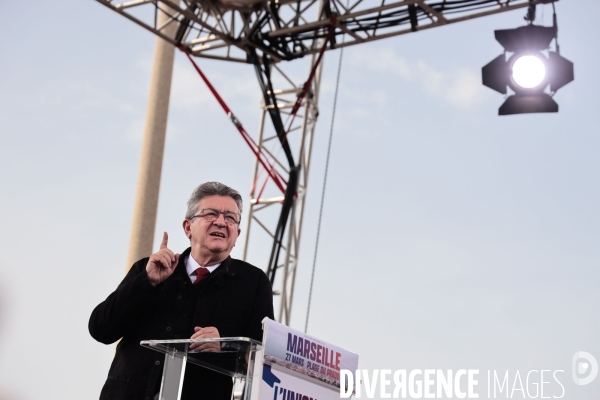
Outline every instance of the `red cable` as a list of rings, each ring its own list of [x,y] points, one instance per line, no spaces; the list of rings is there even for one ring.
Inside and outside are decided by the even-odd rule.
[[[253,140],[243,127],[240,121],[236,118],[227,105],[192,58],[187,50],[182,44],[177,47],[184,52],[209,89],[221,106],[232,122],[236,127],[244,139],[263,167],[267,172],[274,182],[283,193],[285,193],[285,189],[279,178],[280,174],[273,168],[269,168],[269,163],[265,160],[260,148]]]
[[[286,181],[274,167],[274,162],[268,163],[260,148],[245,130],[240,121],[236,118],[227,105],[192,58],[186,48],[181,44],[177,47],[184,52],[200,76],[232,122],[236,127],[260,163],[274,182],[283,193],[286,191],[279,178],[287,185]],[[319,53],[318,58],[310,73],[309,77],[305,83],[302,90],[297,99],[290,115],[291,119],[289,126],[284,137],[284,143],[297,113],[315,75],[317,67],[320,63],[327,46],[333,35],[337,21],[336,15],[330,18],[331,23],[327,38]],[[266,181],[261,189],[258,197],[259,199],[266,185]],[[257,186],[255,181],[253,189]]]
[[[319,53],[318,58],[310,73],[309,77],[305,83],[301,92],[297,99],[291,112],[291,115],[294,117],[301,105],[301,103],[306,94],[314,76],[316,73],[316,69],[320,63],[327,45],[330,41],[333,35],[337,23],[337,19],[335,15],[330,17],[331,26],[330,24],[328,35],[322,48]]]
[[[268,181],[268,179],[265,179],[264,183],[261,188],[258,194],[258,196],[256,196],[257,202],[259,201],[265,188]],[[258,176],[257,178],[257,183],[258,181]]]

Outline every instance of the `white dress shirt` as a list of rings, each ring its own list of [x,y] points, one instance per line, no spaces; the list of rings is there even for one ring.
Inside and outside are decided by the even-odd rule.
[[[186,270],[189,277],[193,284],[195,282],[196,278],[196,269],[203,267],[190,255],[186,260]],[[205,267],[211,274],[221,263]]]

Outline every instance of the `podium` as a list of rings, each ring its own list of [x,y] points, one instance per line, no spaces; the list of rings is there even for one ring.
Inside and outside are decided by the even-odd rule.
[[[195,375],[186,374],[186,365],[194,364],[193,370],[197,366],[214,371],[232,379],[233,387],[238,383],[244,383],[241,400],[287,400],[292,399],[317,400],[339,400],[342,392],[347,393],[349,398],[353,390],[353,382],[358,382],[353,375],[358,367],[358,355],[335,345],[324,341],[269,319],[265,318],[263,322],[263,343],[244,337],[176,340],[146,340],[139,343],[143,346],[165,354],[159,400],[181,400],[184,387],[184,378],[187,378],[184,398],[190,396],[190,384],[195,385],[192,389],[200,391],[203,380],[191,382]],[[198,352],[188,349],[192,343],[200,343],[204,346],[214,346],[214,352]],[[215,375],[209,379],[215,380],[221,376]],[[341,370],[349,373],[342,375]]]
[[[233,399],[233,390],[236,382],[245,382],[245,388],[241,400],[249,400],[251,395],[251,389],[256,357],[256,352],[262,348],[260,342],[244,337],[231,337],[227,338],[194,339],[178,340],[147,340],[139,342],[142,346],[165,354],[159,400],[180,400],[183,388],[186,365],[190,363],[214,371],[232,378],[233,385],[231,398]],[[215,351],[197,352],[189,348],[192,343],[201,343],[206,346],[212,347]]]

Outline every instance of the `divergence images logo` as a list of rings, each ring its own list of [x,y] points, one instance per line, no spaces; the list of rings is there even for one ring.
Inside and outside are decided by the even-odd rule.
[[[598,363],[596,359],[590,353],[579,351],[574,354],[572,360],[572,373],[573,381],[578,385],[586,385],[592,382],[596,377],[598,373]]]

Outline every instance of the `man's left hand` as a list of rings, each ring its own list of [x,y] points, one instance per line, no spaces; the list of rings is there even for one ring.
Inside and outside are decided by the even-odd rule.
[[[190,339],[218,338],[220,338],[219,330],[215,327],[195,327],[194,329],[195,333],[191,337]],[[207,343],[194,343],[190,344],[190,350],[194,350],[198,352],[216,352],[220,351],[221,347],[220,342],[211,342]]]

